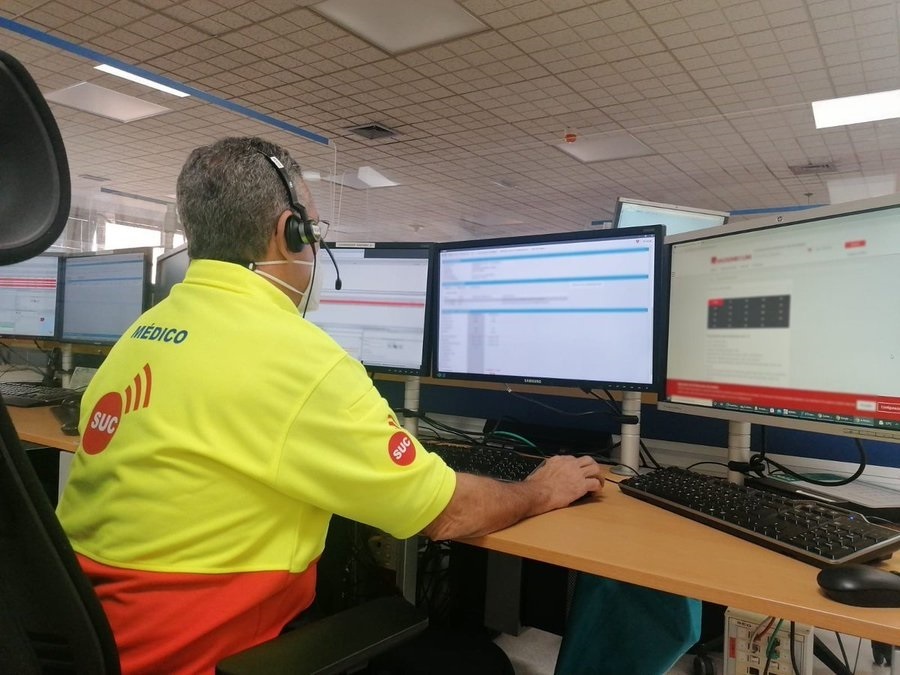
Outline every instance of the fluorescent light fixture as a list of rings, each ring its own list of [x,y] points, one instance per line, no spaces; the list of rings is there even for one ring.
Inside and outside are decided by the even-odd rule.
[[[120,122],[130,122],[169,112],[168,108],[86,82],[83,82],[72,86],[46,94],[45,98],[49,101]]]
[[[488,29],[487,25],[467,11],[454,0],[378,0],[326,0],[307,7],[324,16],[365,40],[391,54],[396,54],[447,41]]]
[[[578,136],[574,142],[561,142],[553,146],[585,163],[623,159],[655,154],[653,150],[626,131],[617,131],[615,132],[601,133],[584,136]]]
[[[360,166],[355,174],[346,171],[339,175],[332,175],[323,177],[322,180],[331,182],[351,188],[364,190],[366,189],[396,186],[400,184],[390,180],[373,168],[369,166]]]
[[[133,74],[127,71],[105,64],[95,66],[95,69],[134,82],[180,97],[189,97],[189,94],[147,78]]]
[[[900,89],[882,92],[817,101],[812,102],[815,125],[817,129],[890,119],[900,117]]]
[[[829,179],[826,181],[829,194],[829,203],[835,204],[896,193],[897,182],[895,173],[885,175],[867,176]]]
[[[304,181],[312,182],[321,181],[322,177],[320,172],[315,170],[302,170],[301,175]]]

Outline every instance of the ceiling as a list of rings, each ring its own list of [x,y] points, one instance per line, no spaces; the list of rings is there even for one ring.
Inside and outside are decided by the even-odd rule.
[[[886,179],[891,193],[900,163],[900,120],[815,130],[811,101],[900,88],[900,4],[895,0],[463,0],[457,3],[486,25],[484,31],[393,56],[310,10],[319,0],[77,0],[3,0],[0,18],[39,32],[30,36],[0,26],[0,48],[24,62],[44,94],[85,81],[172,109],[160,116],[124,124],[52,103],[69,156],[74,189],[80,193],[103,189],[172,202],[177,174],[190,149],[228,135],[260,135],[287,147],[304,168],[337,175],[370,165],[400,186],[364,190],[340,189],[325,180],[309,184],[321,214],[332,219],[337,240],[443,240],[583,229],[592,221],[611,218],[617,196],[729,211],[831,203],[828,180],[867,186]],[[640,141],[653,153],[641,157],[584,163],[556,148],[568,131],[579,141],[624,130]],[[206,95],[179,98],[99,72],[94,61],[69,49],[91,50],[174,81]],[[352,126],[378,123],[396,131],[394,138],[370,141],[349,131]],[[331,143],[323,146],[248,115],[325,136]],[[790,167],[829,164],[833,170],[796,175]]]

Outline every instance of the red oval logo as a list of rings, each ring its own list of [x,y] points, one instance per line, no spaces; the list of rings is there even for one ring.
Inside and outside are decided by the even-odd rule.
[[[88,420],[87,427],[82,438],[82,446],[87,454],[95,455],[105,450],[117,430],[122,417],[123,404],[121,395],[116,392],[111,392],[104,395],[95,406]]]
[[[391,460],[396,464],[402,466],[406,466],[410,464],[414,461],[416,454],[416,448],[410,436],[403,430],[392,435],[388,444],[388,449]]]

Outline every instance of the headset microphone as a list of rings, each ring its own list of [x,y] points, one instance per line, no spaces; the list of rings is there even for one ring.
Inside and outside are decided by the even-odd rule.
[[[336,275],[335,284],[335,290],[341,290],[342,286],[342,281],[340,275],[339,269],[334,256],[330,248],[324,239],[319,242],[330,258],[334,267]]]

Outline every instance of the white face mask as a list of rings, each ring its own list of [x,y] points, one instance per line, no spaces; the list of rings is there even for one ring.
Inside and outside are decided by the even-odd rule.
[[[310,311],[316,311],[319,307],[319,303],[322,285],[323,275],[315,273],[315,263],[309,261],[295,260],[282,260],[280,261],[266,261],[253,263],[252,268],[254,272],[287,289],[301,296],[301,300],[297,303],[297,307],[303,315]],[[256,268],[263,266],[277,265],[290,263],[314,267],[306,289],[301,291],[280,279]]]

